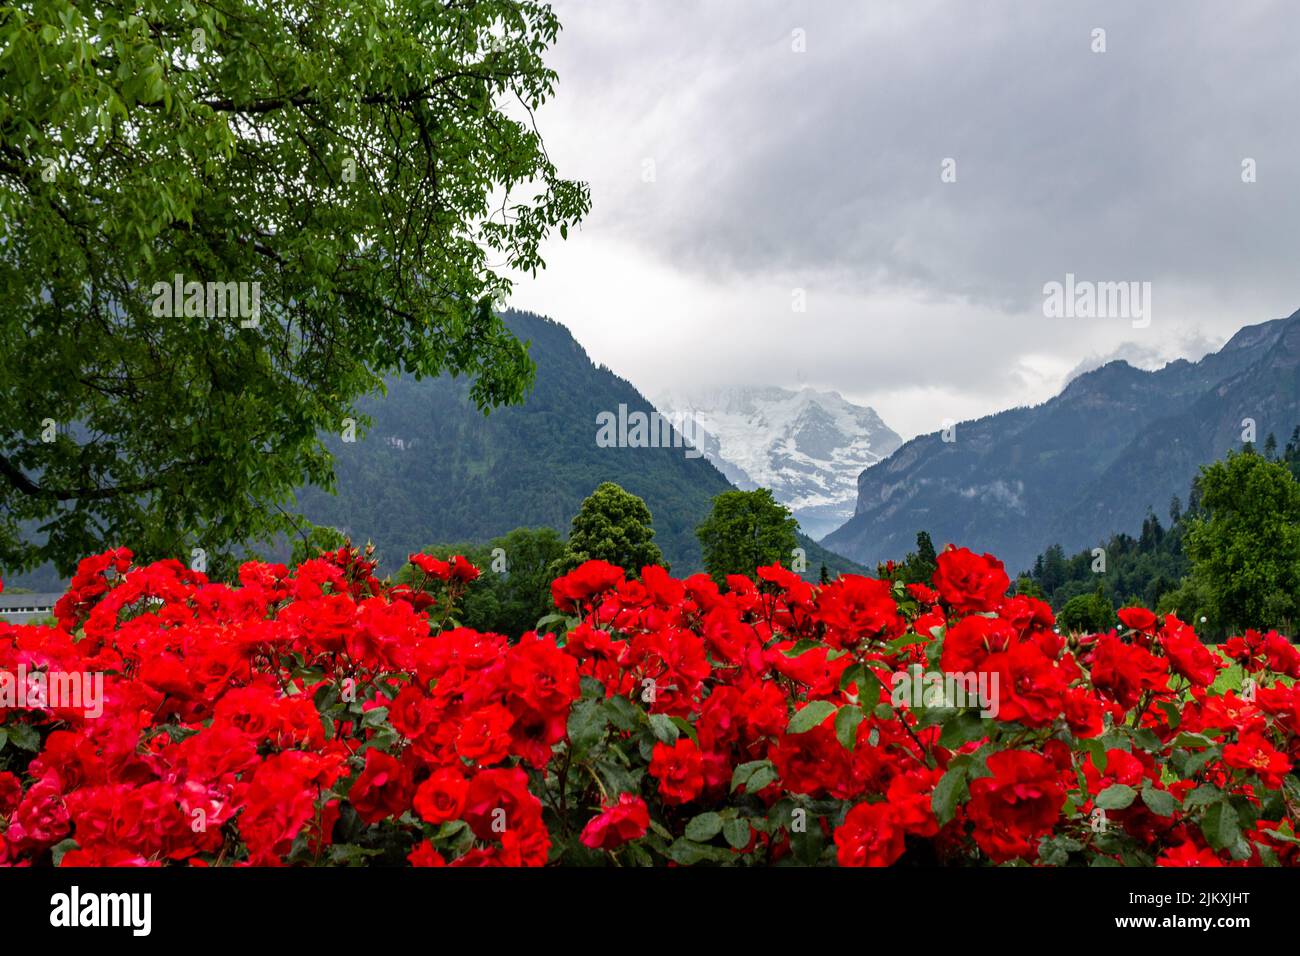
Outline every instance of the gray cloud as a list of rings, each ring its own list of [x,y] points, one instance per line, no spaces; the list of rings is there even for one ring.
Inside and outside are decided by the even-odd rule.
[[[794,384],[797,377],[873,402],[899,431],[926,430],[926,421],[984,412],[1053,394],[1082,363],[1126,346],[1164,361],[1205,339],[1223,340],[1239,326],[1291,313],[1299,305],[1292,230],[1300,212],[1300,128],[1290,121],[1300,65],[1290,48],[1300,12],[1284,2],[937,3],[775,2],[771,0],[568,0],[555,4],[565,26],[553,60],[561,76],[556,100],[538,116],[551,154],[566,173],[591,180],[596,208],[584,229],[551,252],[552,273],[520,287],[517,305],[542,308],[570,326],[598,357],[650,390],[680,383],[736,380]],[[1042,317],[1042,285],[1069,272],[1086,279],[1151,281],[1155,304],[1152,328],[1137,331],[1122,321],[1063,322]],[[595,271],[624,296],[591,303]],[[793,288],[806,289],[808,313],[791,313]],[[1259,182],[1241,182],[1241,162],[1257,161]],[[955,158],[957,182],[940,182],[940,163]],[[1107,52],[1091,52],[1091,30],[1105,28]],[[795,29],[806,31],[806,53],[790,49]],[[655,320],[653,336],[629,326]],[[654,163],[654,182],[642,181],[647,159]]]

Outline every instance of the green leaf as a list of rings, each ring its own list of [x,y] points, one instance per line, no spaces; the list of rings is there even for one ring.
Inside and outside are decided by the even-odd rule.
[[[1163,750],[1164,745],[1157,734],[1149,728],[1139,728],[1133,732],[1133,739],[1136,744],[1144,750],[1155,753]]]
[[[748,821],[742,818],[732,818],[723,823],[723,835],[729,845],[734,849],[741,850],[748,846],[751,838],[751,827]]]
[[[1224,798],[1224,793],[1217,787],[1207,784],[1202,784],[1189,793],[1185,798],[1183,802],[1184,809],[1189,810],[1202,806],[1208,806]]]
[[[40,750],[40,735],[36,728],[24,723],[14,723],[9,726],[9,739],[16,747],[34,753]]]
[[[693,865],[700,862],[711,861],[715,862],[729,860],[731,856],[730,851],[721,848],[705,845],[701,845],[684,837],[675,841],[667,850],[668,857],[680,865]]]
[[[940,825],[945,825],[954,818],[958,804],[969,793],[965,765],[950,768],[938,782],[932,795],[932,808]]]
[[[1094,802],[1095,806],[1105,810],[1124,809],[1131,805],[1137,796],[1137,792],[1133,787],[1122,784],[1113,784],[1100,792]]]
[[[779,778],[770,763],[757,769],[745,783],[746,793],[753,794],[757,793],[773,783]]]
[[[790,721],[787,727],[787,733],[794,734],[804,733],[819,725],[836,710],[835,705],[829,701],[823,700],[815,700],[804,706]]]
[[[1215,745],[1215,741],[1209,737],[1199,733],[1184,731],[1177,735],[1171,743],[1171,747],[1180,748],[1187,748],[1198,749]]]
[[[80,848],[77,841],[71,837],[60,842],[51,848],[52,858],[55,867],[60,866],[64,856],[68,851]]]
[[[650,714],[649,719],[650,729],[659,741],[666,744],[670,744],[676,741],[680,735],[680,729],[668,715],[662,714]]]
[[[583,699],[575,703],[570,713],[567,724],[568,737],[575,753],[581,755],[589,751],[604,735],[607,724],[607,714],[602,701]]]
[[[1168,791],[1159,789],[1146,784],[1141,791],[1142,802],[1156,815],[1164,817],[1172,817],[1179,807],[1177,799]]]
[[[801,638],[792,647],[782,651],[783,656],[790,658],[796,658],[809,651],[815,649],[828,647],[824,643],[806,638]]]
[[[609,699],[605,703],[606,714],[611,725],[622,731],[632,731],[636,725],[640,712],[626,697],[620,695]]]
[[[1241,836],[1237,812],[1226,799],[1209,806],[1201,822],[1201,829],[1209,845],[1217,851],[1227,849],[1233,846]]]
[[[909,632],[892,641],[887,642],[885,646],[888,651],[893,652],[897,652],[911,645],[929,641],[931,638],[913,632]]]
[[[691,740],[698,744],[698,738],[696,730],[690,722],[682,717],[674,716],[670,718],[674,725]]]
[[[838,711],[835,721],[835,729],[837,738],[844,748],[852,753],[855,747],[857,730],[863,719],[863,714],[860,708],[854,705],[845,705]]]
[[[363,865],[369,858],[381,855],[383,850],[375,848],[369,848],[353,844],[333,844],[329,850],[331,862],[340,865]]]
[[[723,828],[723,819],[718,813],[710,811],[698,815],[688,822],[685,829],[685,836],[694,842],[706,843],[718,834]]]
[[[733,792],[748,781],[755,771],[761,767],[772,767],[769,760],[756,760],[739,764],[733,771],[730,789]]]
[[[955,749],[966,743],[987,736],[992,723],[981,718],[978,712],[973,710],[965,710],[943,723],[939,744],[947,749]]]

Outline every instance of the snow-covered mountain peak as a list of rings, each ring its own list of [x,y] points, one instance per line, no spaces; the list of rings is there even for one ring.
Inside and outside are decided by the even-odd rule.
[[[772,386],[725,386],[663,392],[653,400],[662,413],[677,420],[691,420],[698,445],[731,481],[741,488],[767,487],[793,511],[805,532],[816,538],[832,531],[854,514],[859,472],[889,455],[901,443],[898,435],[888,428],[873,409],[847,401],[838,392],[805,387],[795,390]]]

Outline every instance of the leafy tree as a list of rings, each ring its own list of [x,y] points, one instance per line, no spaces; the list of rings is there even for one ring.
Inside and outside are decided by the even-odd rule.
[[[793,551],[798,545],[796,534],[798,525],[787,507],[777,502],[769,489],[761,488],[751,491],[727,491],[715,497],[711,513],[697,530],[703,553],[703,562],[706,570],[714,580],[720,583],[730,574],[741,574],[755,579],[757,567],[789,561]]]
[[[1198,478],[1202,512],[1189,527],[1184,545],[1192,562],[1192,576],[1205,602],[1205,610],[1212,626],[1230,629],[1275,627],[1295,619],[1300,588],[1300,486],[1285,465],[1252,453],[1229,454],[1227,458],[1203,468]]]
[[[294,540],[290,557],[290,565],[296,566],[311,558],[316,558],[322,551],[331,551],[349,545],[350,541],[344,533],[333,527],[316,525],[301,528],[298,537]]]
[[[521,400],[534,375],[526,347],[506,331],[491,305],[509,290],[508,276],[541,268],[540,244],[555,230],[563,236],[590,208],[587,186],[561,178],[543,148],[530,114],[553,94],[557,77],[543,60],[560,24],[541,0],[471,0],[450,5],[403,0],[328,0],[290,8],[248,0],[199,5],[49,0],[0,12],[0,302],[0,354],[20,358],[0,364],[0,565],[18,571],[51,560],[66,573],[78,556],[109,544],[128,544],[143,559],[267,538],[288,529],[283,504],[300,483],[331,484],[331,459],[317,436],[352,429],[355,401],[396,369],[417,376],[465,374],[480,409]]]
[[[929,533],[921,530],[916,536],[917,550],[906,556],[895,579],[908,583],[930,584],[937,569],[937,555]]]
[[[557,567],[560,572],[568,570],[587,560],[603,560],[622,567],[632,576],[638,575],[643,566],[655,564],[667,567],[659,548],[653,541],[654,533],[651,512],[642,499],[612,482],[604,482],[584,501],[572,521],[569,539]]]
[[[1042,600],[1046,600],[1047,596],[1043,590],[1031,576],[1027,574],[1022,574],[1017,580],[1015,586],[1015,594],[1032,597]]]
[[[1089,594],[1079,595],[1069,600],[1057,615],[1057,621],[1061,629],[1069,633],[1096,633],[1104,631],[1113,626],[1115,619],[1114,607],[1099,586],[1097,590]]]
[[[458,623],[479,631],[502,634],[515,638],[534,628],[538,621],[554,610],[550,588],[552,567],[564,553],[564,540],[554,528],[541,527],[515,529],[484,544],[439,545],[427,548],[423,551],[445,560],[456,554],[462,555],[481,570],[480,577],[470,584],[456,616]],[[420,579],[422,575],[407,563],[396,575],[396,582],[410,584]]]

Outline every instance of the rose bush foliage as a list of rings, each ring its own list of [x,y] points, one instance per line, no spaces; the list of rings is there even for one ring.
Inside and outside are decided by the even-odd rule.
[[[172,560],[135,568],[125,548],[83,560],[51,627],[0,624],[0,670],[105,673],[103,715],[30,706],[0,712],[0,863],[12,865],[695,865],[1295,865],[1298,861],[1300,652],[1281,635],[1248,633],[1210,649],[1180,620],[1126,608],[1116,632],[1063,637],[1044,602],[1007,594],[1009,579],[996,559],[957,548],[941,553],[931,587],[849,576],[818,588],[775,565],[718,586],[703,574],[678,581],[652,565],[631,581],[620,568],[592,560],[552,584],[557,613],[517,641],[456,626],[456,604],[479,574],[469,562],[414,555],[420,586],[389,586],[374,578],[371,556],[346,547],[298,566],[245,563],[235,586],[214,582]],[[893,675],[913,667],[999,677],[996,718],[941,698],[894,704]],[[1212,687],[1231,663],[1249,679],[1239,690]]]

